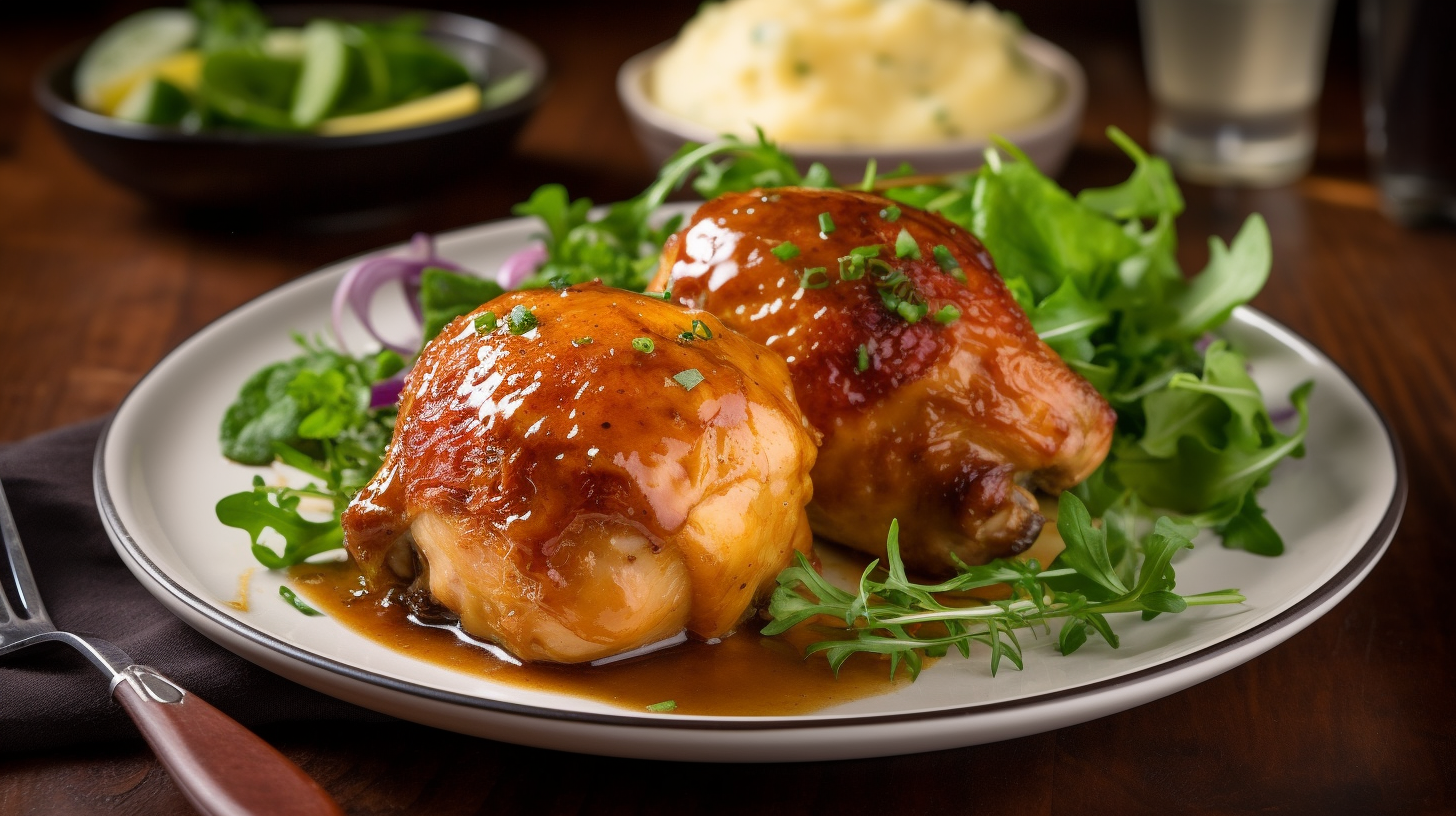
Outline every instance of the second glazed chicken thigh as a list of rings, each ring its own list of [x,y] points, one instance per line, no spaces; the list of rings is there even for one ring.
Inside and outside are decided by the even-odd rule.
[[[899,518],[903,558],[914,569],[949,572],[958,558],[972,564],[1019,552],[1031,544],[1043,524],[1031,487],[1057,492],[1084,480],[1101,462],[1108,451],[1115,415],[1094,389],[1040,340],[975,238],[936,215],[896,207],[887,199],[855,192],[789,188],[726,195],[704,204],[666,247],[653,289],[669,290],[676,302],[716,314],[725,324],[768,346],[787,362],[801,408],[824,439],[813,474],[814,500],[808,512],[816,534],[882,556],[890,520]]]

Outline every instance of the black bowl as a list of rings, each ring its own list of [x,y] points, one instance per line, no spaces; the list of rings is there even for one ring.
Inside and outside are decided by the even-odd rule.
[[[73,75],[83,47],[76,47],[53,61],[35,79],[34,94],[67,143],[99,173],[161,205],[186,210],[249,211],[255,214],[306,214],[365,209],[386,203],[413,199],[448,182],[459,180],[500,161],[544,92],[546,62],[538,49],[523,37],[483,20],[457,14],[363,5],[273,6],[263,9],[275,25],[300,25],[315,17],[374,22],[413,13],[424,17],[426,33],[489,82],[525,70],[532,77],[531,91],[511,103],[447,121],[392,131],[333,137],[227,130],[194,133],[118,120],[84,109],[75,102]]]

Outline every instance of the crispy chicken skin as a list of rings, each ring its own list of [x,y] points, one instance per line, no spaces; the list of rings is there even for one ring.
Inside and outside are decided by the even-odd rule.
[[[1043,522],[1029,487],[1057,492],[1074,485],[1094,471],[1109,450],[1115,415],[1098,393],[1040,340],[976,238],[938,216],[909,208],[893,221],[890,200],[858,192],[788,188],[726,195],[708,202],[667,243],[653,289],[670,290],[676,302],[717,315],[727,325],[770,347],[787,361],[799,404],[824,439],[812,477],[816,488],[809,513],[816,535],[882,556],[889,522],[900,519],[902,555],[911,569],[949,573],[956,557],[972,565],[1019,552],[1033,543]],[[929,316],[911,324],[884,306],[873,275],[846,282],[838,274],[839,262],[852,248],[881,244],[880,257],[911,280],[934,314],[947,303],[960,308],[961,316],[946,326]],[[965,274],[965,284],[940,269],[932,251],[938,244],[947,248]],[[826,268],[829,283],[821,288],[800,288],[802,269]],[[896,258],[896,241],[903,228],[916,242],[920,258]],[[788,241],[801,253],[786,262],[770,252]],[[821,233],[819,214],[828,213],[835,228]],[[868,366],[859,371],[861,346]]]
[[[684,632],[708,639],[730,633],[798,550],[811,551],[807,514],[816,441],[798,409],[783,361],[760,345],[729,331],[713,316],[595,283],[565,289],[510,292],[450,324],[424,349],[404,388],[397,425],[384,465],[343,515],[346,545],[373,590],[413,585],[458,617],[466,632],[492,640],[526,661],[581,662],[617,654]],[[523,334],[511,334],[503,318],[517,305],[530,309],[540,325]],[[490,310],[502,319],[495,331],[478,332],[472,320]],[[680,339],[699,319],[712,331],[712,339]],[[704,379],[688,390],[673,377],[694,368]],[[646,337],[656,346],[650,354],[633,348],[633,339]]]

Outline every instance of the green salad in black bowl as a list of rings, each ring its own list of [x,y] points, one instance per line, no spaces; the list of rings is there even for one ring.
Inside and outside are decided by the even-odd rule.
[[[257,7],[244,0],[197,0],[190,8],[154,8],[119,21],[94,41],[63,54],[36,78],[36,97],[72,148],[103,175],[161,205],[186,210],[249,212],[264,216],[355,210],[413,198],[496,162],[542,96],[546,67],[540,52],[524,38],[482,20],[457,14],[350,5]]]

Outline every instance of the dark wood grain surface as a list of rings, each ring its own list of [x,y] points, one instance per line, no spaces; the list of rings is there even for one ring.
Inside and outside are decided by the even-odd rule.
[[[1250,192],[1185,186],[1190,208],[1179,224],[1185,266],[1201,267],[1209,233],[1229,238],[1249,211],[1264,212],[1274,237],[1275,271],[1255,305],[1317,344],[1352,375],[1389,419],[1406,452],[1411,492],[1405,519],[1386,557],[1347,599],[1306,630],[1267,654],[1185,692],[1080,726],[992,745],[892,759],[739,768],[604,759],[515,747],[405,724],[262,733],[356,814],[876,812],[933,813],[1456,813],[1456,647],[1447,600],[1456,577],[1456,542],[1448,512],[1456,493],[1456,231],[1403,229],[1381,216],[1363,157],[1352,9],[1342,6],[1322,106],[1319,157],[1312,175],[1292,186]],[[333,259],[406,238],[415,229],[439,231],[504,216],[540,182],[558,181],[601,202],[631,196],[651,178],[616,101],[611,80],[622,59],[670,35],[693,10],[692,3],[566,4],[460,5],[516,28],[543,46],[554,68],[552,95],[496,170],[384,221],[382,217],[269,228],[201,225],[157,212],[91,173],[59,142],[29,98],[28,83],[43,59],[68,43],[95,34],[126,9],[101,2],[0,10],[0,441],[108,412],[162,355],[225,311]],[[1131,3],[1011,2],[1033,29],[1068,47],[1088,70],[1092,99],[1064,184],[1073,188],[1119,180],[1127,166],[1100,134],[1111,123],[1146,141],[1149,115]],[[139,743],[13,759],[0,764],[0,813],[187,813],[188,805],[144,746]]]

